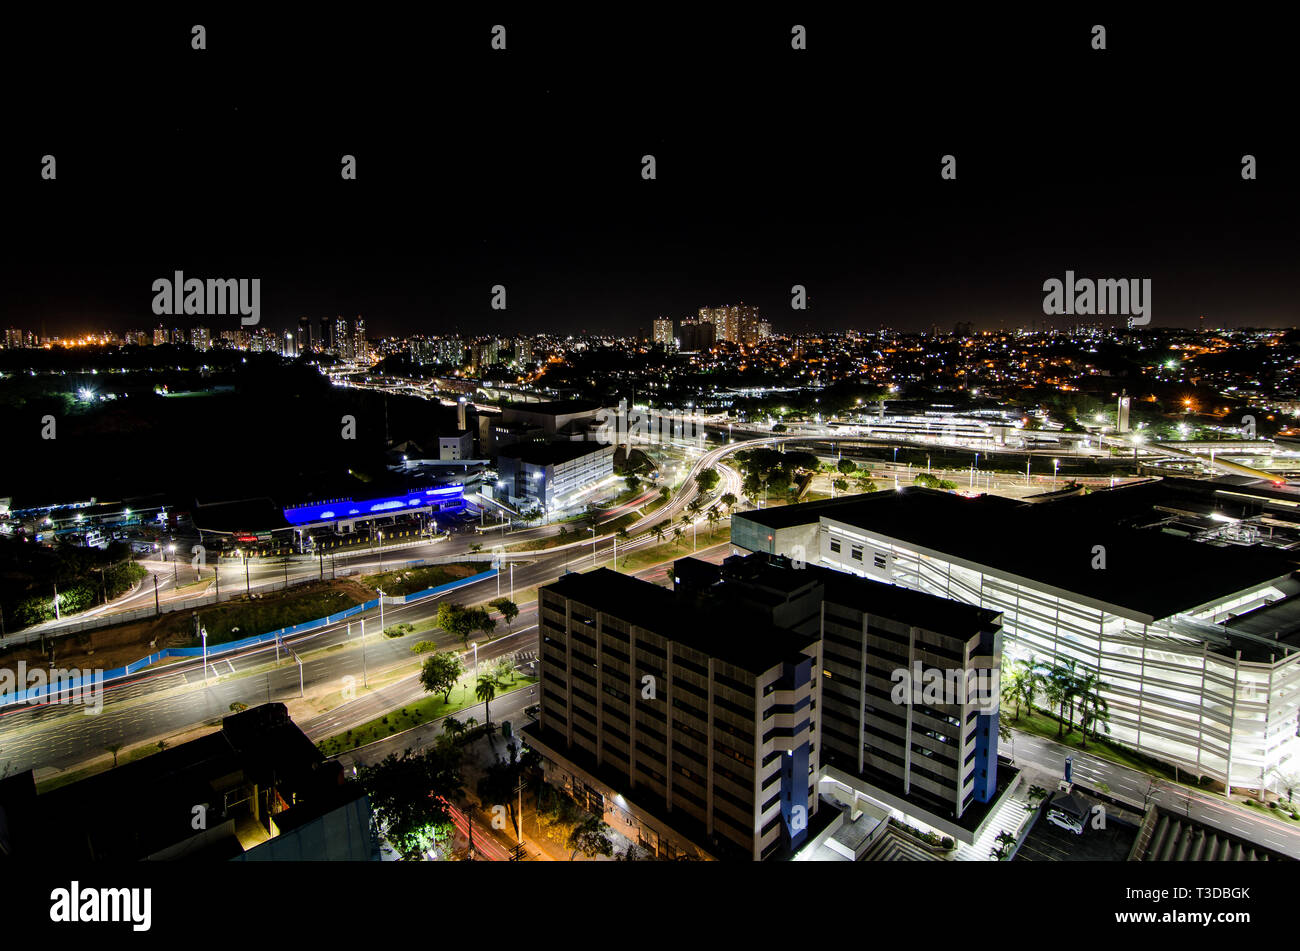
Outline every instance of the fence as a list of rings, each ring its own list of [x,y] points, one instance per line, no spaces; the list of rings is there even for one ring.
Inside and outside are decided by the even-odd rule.
[[[11,696],[0,696],[0,707],[20,703],[34,702],[56,693],[89,688],[131,675],[164,659],[175,657],[190,658],[204,656],[205,648],[198,647],[168,648],[155,652],[121,667],[105,671],[94,671],[85,676],[58,679],[57,683],[17,691]],[[209,658],[320,629],[377,608],[381,599],[376,598],[331,615],[266,633],[224,643],[205,651]],[[493,577],[498,573],[494,568],[463,579],[402,596],[384,596],[383,601],[386,606],[409,604]]]
[[[163,602],[156,606],[148,606],[84,619],[61,622],[54,628],[33,628],[0,638],[0,650],[45,639],[59,638],[91,630],[150,618],[162,613],[189,610],[242,596],[251,590],[247,584],[242,588],[236,583],[225,587],[220,594],[214,589],[191,598]],[[438,556],[428,559],[413,560],[393,567],[414,567],[425,565],[454,563],[459,561],[474,562],[493,560],[490,554],[468,554],[461,556]],[[285,590],[293,586],[321,580],[320,577],[307,576],[293,579],[264,581],[255,586],[260,591]],[[360,568],[344,567],[332,570],[329,576],[340,578],[359,574]],[[390,546],[384,546],[382,550],[411,547],[408,543]]]

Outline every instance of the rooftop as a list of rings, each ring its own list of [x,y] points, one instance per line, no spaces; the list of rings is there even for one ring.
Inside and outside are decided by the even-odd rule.
[[[970,498],[935,490],[912,487],[835,500],[744,513],[735,517],[773,528],[818,521],[823,517],[1011,576],[1031,581],[1139,621],[1153,621],[1223,599],[1240,591],[1286,577],[1300,567],[1300,553],[1258,547],[1232,546],[1231,550],[1138,527],[1140,512],[1150,513],[1160,487],[1146,483],[1050,501],[1024,502],[988,495]],[[1105,569],[1092,568],[1099,546],[1105,557]]]
[[[801,660],[809,639],[772,626],[746,620],[743,625],[737,625],[735,616],[718,610],[700,608],[697,604],[663,587],[603,568],[583,573],[569,573],[543,588],[602,612],[607,613],[703,653],[757,674],[783,663]]]
[[[575,442],[568,441],[551,443],[521,443],[500,450],[499,459],[514,459],[529,465],[555,465],[605,450],[613,451],[611,445],[594,442]]]

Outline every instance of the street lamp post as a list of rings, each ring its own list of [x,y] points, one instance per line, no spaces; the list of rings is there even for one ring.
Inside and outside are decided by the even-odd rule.
[[[178,587],[178,564],[175,557],[175,546],[174,543],[168,545],[168,550],[172,560],[173,560],[174,576],[174,587]]]
[[[594,569],[596,562],[596,529],[594,526],[589,528],[593,535],[593,542],[592,565]]]
[[[510,599],[513,603],[514,600],[513,585],[513,572],[514,566],[513,562],[509,562],[510,582]]]
[[[204,681],[206,687],[208,680],[208,669],[207,646],[207,634],[205,626],[200,628],[202,641],[204,668]]]
[[[1053,460],[1054,467],[1053,488],[1055,490],[1057,486],[1060,461],[1059,458]]]

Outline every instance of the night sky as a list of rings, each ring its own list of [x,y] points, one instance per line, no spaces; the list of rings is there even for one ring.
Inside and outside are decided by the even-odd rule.
[[[364,315],[370,333],[636,332],[661,315],[683,317],[708,304],[757,303],[776,330],[1023,326],[1042,322],[1042,281],[1065,275],[1153,279],[1154,325],[1297,325],[1298,156],[1285,147],[1292,114],[1282,35],[1274,48],[1228,23],[1146,23],[1099,14],[993,18],[919,11],[910,20],[846,19],[801,8],[694,19],[692,7],[655,7],[555,21],[501,10],[412,21],[397,17],[271,23],[262,17],[100,18],[15,24],[0,72],[21,98],[5,121],[3,261],[0,265],[0,323],[53,333],[153,327],[151,282],[158,277],[261,277],[264,326],[285,327],[301,316]],[[1108,23],[1108,51],[1089,49],[1091,23]],[[809,50],[789,49],[791,23],[808,26]],[[789,287],[808,287],[809,311],[789,310]],[[1257,154],[1260,181],[1241,181],[1240,158]],[[208,26],[208,50],[190,50],[191,23]],[[939,180],[942,154],[957,155],[957,182]],[[339,157],[357,155],[358,181],[341,181]],[[56,154],[58,181],[39,180],[40,157]],[[507,286],[509,310],[489,310],[489,288]],[[489,29],[507,25],[508,51],[489,50]],[[640,157],[655,154],[658,180],[641,180]]]

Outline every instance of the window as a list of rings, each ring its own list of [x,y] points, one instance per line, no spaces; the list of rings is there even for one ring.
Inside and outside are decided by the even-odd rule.
[[[851,552],[851,557],[853,560],[862,561],[863,559],[863,549],[859,548],[854,548]]]
[[[834,553],[841,553],[841,544],[839,540],[833,540],[829,542],[830,551]]]
[[[887,566],[887,560],[886,556],[878,552],[874,554],[873,560],[874,566],[878,569],[885,569]]]

